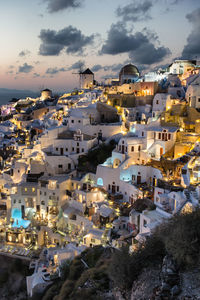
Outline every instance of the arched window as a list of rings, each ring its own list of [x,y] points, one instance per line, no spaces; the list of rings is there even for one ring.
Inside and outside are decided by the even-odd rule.
[[[103,186],[103,179],[102,178],[98,178],[97,181],[97,185]]]

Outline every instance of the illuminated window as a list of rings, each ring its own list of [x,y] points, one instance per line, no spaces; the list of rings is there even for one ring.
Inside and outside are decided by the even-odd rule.
[[[103,179],[102,178],[98,178],[97,181],[97,185],[103,186]]]
[[[27,192],[27,188],[24,188],[24,191]]]
[[[35,188],[32,188],[32,192],[35,192]]]

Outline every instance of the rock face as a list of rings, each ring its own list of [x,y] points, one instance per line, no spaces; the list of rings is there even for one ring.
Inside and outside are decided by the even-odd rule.
[[[165,300],[177,299],[177,297],[180,293],[181,292],[180,283],[180,278],[178,270],[174,261],[171,256],[166,255],[168,256],[164,256],[163,263],[160,275],[160,286],[156,287],[153,291],[153,295],[149,298],[152,300],[156,300],[167,299]]]
[[[133,283],[131,295],[130,299],[133,300],[149,300],[152,294],[153,287],[159,286],[160,285],[160,281],[159,277],[160,273],[160,268],[147,268],[149,269],[144,269],[144,270],[139,276],[137,280]]]
[[[131,295],[130,299],[133,300],[200,300],[200,267],[197,267],[189,271],[181,272],[177,269],[176,265],[171,256],[164,256],[162,267],[159,269],[153,268],[145,269],[140,275],[137,280],[133,283]]]

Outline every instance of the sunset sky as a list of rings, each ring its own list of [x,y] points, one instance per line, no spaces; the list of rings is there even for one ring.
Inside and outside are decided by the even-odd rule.
[[[141,70],[146,71],[169,63],[175,58],[200,58],[200,0],[125,0],[121,1],[117,0],[36,0],[32,1],[22,0],[7,0],[1,2],[0,16],[1,22],[0,30],[1,44],[0,51],[1,63],[0,68],[1,88],[29,89],[37,91],[47,87],[55,91],[67,91],[78,86],[78,75],[74,74],[79,70],[80,65],[84,64],[93,70],[97,80],[102,80],[103,77],[117,74],[124,63],[132,62]]]

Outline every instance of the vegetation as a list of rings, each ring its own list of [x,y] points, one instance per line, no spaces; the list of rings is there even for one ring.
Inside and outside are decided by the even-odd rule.
[[[157,229],[157,233],[163,241],[165,245],[166,251],[171,254],[176,261],[178,265],[181,269],[186,269],[191,268],[198,265],[200,261],[200,208],[192,213],[177,216],[172,219],[166,224]]]
[[[109,289],[109,278],[107,272],[107,260],[101,260],[105,250],[102,246],[98,246],[93,248],[85,250],[80,256],[75,258],[70,264],[63,265],[62,269],[64,276],[62,276],[60,283],[58,281],[53,284],[48,290],[43,297],[42,300],[48,300],[52,299],[57,300],[70,299],[68,300],[87,299],[87,300],[94,299],[101,299],[97,293],[97,291],[103,291]]]
[[[116,144],[114,140],[112,140],[107,144],[103,143],[99,145],[100,146],[93,149],[92,149],[85,155],[79,157],[78,164],[78,169],[79,171],[83,171],[87,170],[89,172],[96,172],[97,165],[100,164],[104,163],[106,160],[106,159],[110,157],[112,152],[115,147]]]
[[[143,211],[147,209],[149,210],[153,210],[155,209],[155,205],[151,200],[147,199],[137,199],[133,204],[131,210],[133,207],[136,211],[141,213]]]
[[[114,286],[118,287],[123,293],[130,289],[132,285],[134,280],[136,280],[138,276],[143,270],[145,268],[153,266],[157,266],[161,263],[163,258],[165,254],[165,248],[163,243],[156,235],[146,240],[148,241],[137,251],[132,254],[129,253],[128,247],[124,247],[119,251],[114,252],[109,268],[109,274],[114,283]]]
[[[158,228],[153,235],[148,238],[144,244],[140,245],[136,251],[131,254],[129,252],[129,248],[125,247],[119,250],[115,250],[111,248],[104,248],[100,246],[85,250],[80,256],[75,258],[70,264],[66,266],[64,274],[60,283],[56,282],[47,292],[42,300],[61,300],[65,299],[72,300],[84,299],[91,300],[95,299],[99,300],[104,299],[107,292],[111,289],[116,288],[120,290],[125,299],[129,299],[129,293],[134,282],[142,272],[146,268],[151,270],[156,268],[160,270],[163,259],[166,254],[171,254],[177,263],[180,269],[190,269],[199,265],[200,251],[200,209],[190,214],[176,216]]]

